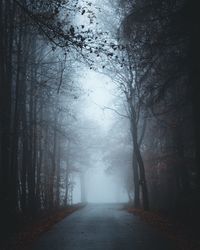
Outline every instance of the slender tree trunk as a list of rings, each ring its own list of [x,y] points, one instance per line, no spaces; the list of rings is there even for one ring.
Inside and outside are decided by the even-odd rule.
[[[28,42],[28,37],[27,26],[25,26],[22,32],[22,41],[21,50],[23,47],[23,54],[21,54],[21,59],[23,67],[21,67],[20,72],[21,75],[20,80],[20,97],[19,103],[21,127],[21,134],[22,150],[21,148],[22,154],[21,165],[20,170],[21,194],[20,199],[20,203],[22,211],[25,213],[27,212],[27,178],[28,156],[29,153],[28,148],[28,124],[27,119],[28,113],[26,103],[27,105],[27,66],[28,68],[27,63],[28,62],[30,45]]]
[[[43,143],[42,136],[43,138],[42,124],[41,126],[43,119],[43,101],[40,97],[40,116],[39,114],[40,125],[38,129],[38,135],[39,133],[38,140],[38,152],[39,156],[37,167],[36,190],[36,191],[37,209],[41,209],[41,175],[42,171],[43,155],[42,145]]]
[[[44,173],[44,207],[47,209],[51,208],[50,207],[50,184],[50,178],[51,174],[50,169],[51,160],[49,160],[49,150],[48,146],[49,132],[49,126],[50,125],[46,124],[44,130],[44,164],[43,175]],[[46,116],[45,117],[46,119]]]
[[[139,169],[140,183],[142,192],[142,196],[143,208],[146,210],[150,209],[149,208],[149,201],[147,185],[146,181],[145,170],[143,160],[141,155],[140,148],[138,144],[138,133],[136,121],[136,116],[134,108],[131,100],[130,102],[129,100],[129,104],[131,112],[131,129],[133,141],[134,151],[137,161]]]
[[[81,203],[85,203],[86,201],[86,193],[85,180],[85,176],[84,172],[82,172],[80,173],[80,177],[81,191]]]
[[[26,112],[27,112],[25,104],[23,106],[22,126],[22,132],[23,130],[22,137],[23,135],[22,142],[23,146],[22,155],[22,163],[21,180],[21,187],[22,191],[21,198],[21,207],[23,212],[26,212],[27,210],[27,176],[28,158],[28,153],[29,155],[28,146],[28,141],[27,124],[27,116]],[[26,98],[24,100],[26,103]],[[26,95],[25,93],[24,98]]]
[[[57,166],[56,173],[57,177],[56,178],[56,206],[59,207],[60,203],[60,172],[61,156],[61,148],[60,148],[61,146],[59,142],[57,157],[57,162],[56,166],[57,164],[56,168]]]
[[[139,180],[138,165],[137,163],[134,149],[133,148],[132,159],[132,166],[133,170],[134,186],[134,207],[137,208],[140,206],[140,199],[139,195],[140,191],[139,184]]]
[[[57,114],[55,114],[54,123],[53,140],[53,144],[52,161],[52,168],[50,178],[50,193],[49,195],[50,199],[50,203],[51,209],[54,205],[54,193],[55,183],[56,167],[56,162],[57,146]]]
[[[68,205],[68,201],[69,187],[69,164],[70,148],[70,140],[69,140],[67,145],[66,160],[66,167],[65,172],[66,170],[65,183],[65,190],[64,205],[66,206]]]
[[[11,175],[12,182],[13,188],[12,186],[13,198],[13,208],[17,209],[18,205],[18,191],[17,193],[18,187],[18,158],[19,132],[20,112],[20,100],[19,100],[21,96],[21,87],[20,85],[21,81],[20,77],[21,59],[21,52],[22,32],[22,26],[20,25],[18,42],[17,47],[17,67],[15,93],[14,113],[13,116],[12,134],[11,153],[11,167],[12,177]]]
[[[68,161],[66,161],[66,169],[65,184],[65,191],[64,202],[64,206],[67,206],[68,204],[68,199],[69,185],[69,174],[68,165]]]
[[[36,172],[35,163],[35,147],[36,143],[35,130],[36,116],[35,111],[36,113],[36,104],[34,98],[34,85],[36,78],[35,74],[35,70],[32,65],[31,67],[31,71],[30,88],[29,107],[29,150],[28,159],[29,163],[28,168],[28,179],[27,177],[28,183],[28,199],[29,211],[33,214],[35,214],[36,210],[35,209],[36,202],[35,191],[35,183],[36,179],[35,176]],[[35,38],[33,38],[32,42],[32,48],[34,54],[35,46]],[[35,58],[33,58],[33,62],[35,62]]]
[[[190,86],[192,86],[192,92],[193,112],[194,122],[195,144],[195,156],[196,160],[197,176],[197,184],[200,191],[200,94],[199,90],[200,74],[199,76],[200,68],[199,62],[200,54],[200,46],[199,48],[200,40],[200,32],[199,27],[200,17],[199,13],[198,2],[194,0],[189,0],[187,1],[188,19],[188,28],[190,32],[190,48],[189,53],[190,51],[189,58],[189,64],[190,82]]]
[[[177,175],[178,183],[177,183],[179,191],[183,191],[184,193],[188,193],[190,189],[189,176],[187,168],[185,162],[184,157],[184,150],[183,137],[181,133],[181,129],[180,128],[176,128],[173,132],[174,144],[176,148],[177,152],[178,160],[176,175]]]

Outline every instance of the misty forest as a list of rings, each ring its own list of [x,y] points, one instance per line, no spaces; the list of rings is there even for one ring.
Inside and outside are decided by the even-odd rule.
[[[190,0],[46,0],[0,0],[0,207],[1,249],[86,250],[147,250],[200,249],[199,233],[200,213],[200,93],[198,89],[200,82],[200,17],[197,1]]]

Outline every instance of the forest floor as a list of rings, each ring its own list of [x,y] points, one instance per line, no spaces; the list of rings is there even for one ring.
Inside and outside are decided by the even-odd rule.
[[[0,249],[5,250],[27,250],[32,244],[38,238],[44,233],[50,230],[55,224],[63,219],[67,216],[79,209],[83,207],[85,205],[79,204],[75,205],[69,206],[68,207],[48,212],[44,212],[40,214],[34,218],[27,217],[25,218],[19,218],[20,223],[15,233],[6,242],[4,242],[3,246],[4,247],[0,246]]]
[[[125,208],[128,212],[140,217],[141,220],[150,225],[163,232],[170,239],[174,241],[177,246],[177,250],[199,250],[200,248],[200,238],[199,225],[194,226],[192,223],[188,223],[184,218],[181,220],[174,217],[165,215],[161,213],[152,211],[145,211],[141,209],[136,209],[132,207],[128,206],[129,207],[125,207]]]

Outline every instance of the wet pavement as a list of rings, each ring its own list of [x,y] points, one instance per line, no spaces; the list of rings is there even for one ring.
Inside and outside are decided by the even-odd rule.
[[[137,217],[123,210],[121,204],[90,204],[85,207],[75,212],[57,224],[49,231],[43,234],[35,243],[32,250],[176,250],[171,241],[165,237],[165,235],[153,228],[147,225]]]

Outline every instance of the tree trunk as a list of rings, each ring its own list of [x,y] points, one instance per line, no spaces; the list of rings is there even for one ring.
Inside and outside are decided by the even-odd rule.
[[[134,206],[135,208],[139,208],[140,204],[140,199],[139,195],[140,191],[139,184],[139,180],[138,165],[136,159],[136,157],[134,149],[133,148],[132,159],[133,174],[134,182]]]
[[[192,86],[192,91],[193,113],[194,121],[195,143],[195,156],[196,160],[197,176],[197,184],[200,191],[200,94],[199,90],[200,74],[199,76],[200,68],[199,64],[200,52],[200,46],[199,48],[200,40],[200,33],[199,26],[200,18],[198,4],[199,3],[194,0],[187,1],[188,19],[188,29],[190,33],[190,39],[189,62],[190,70],[189,68],[190,78],[190,86]]]
[[[80,173],[80,177],[81,191],[81,203],[86,203],[86,195],[85,180],[85,176],[84,172],[82,172]]]
[[[56,206],[59,207],[60,203],[60,169],[61,159],[60,161],[61,155],[61,146],[59,143],[57,157],[57,161],[56,168],[57,166],[56,173]]]
[[[138,133],[136,121],[136,116],[134,108],[131,100],[130,102],[129,100],[130,111],[131,109],[131,130],[133,142],[134,149],[134,153],[136,157],[139,169],[140,182],[142,193],[142,197],[143,207],[145,210],[149,210],[149,202],[147,185],[146,181],[145,170],[143,160],[141,155],[140,148],[138,144]]]
[[[57,146],[57,114],[55,113],[54,123],[53,140],[53,150],[51,158],[52,156],[52,166],[50,178],[50,185],[49,189],[50,187],[49,193],[50,205],[51,209],[54,205],[54,193],[55,183],[56,167],[56,162]]]

